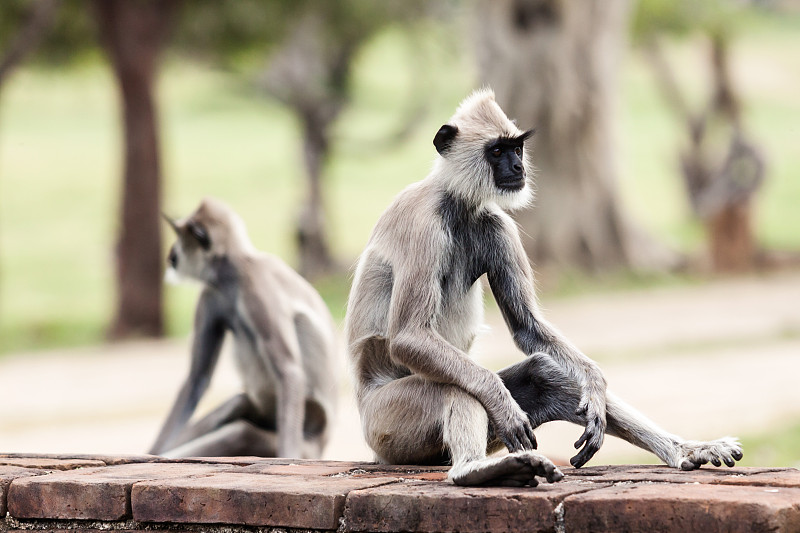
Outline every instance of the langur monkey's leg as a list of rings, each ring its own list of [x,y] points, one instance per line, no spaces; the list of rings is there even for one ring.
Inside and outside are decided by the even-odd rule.
[[[257,427],[249,421],[241,419],[226,424],[168,451],[162,455],[169,457],[210,457],[233,456],[252,456],[275,457],[277,449],[277,432]]]
[[[709,442],[687,441],[665,431],[610,392],[607,392],[607,432],[654,454],[670,466],[690,470],[710,462],[719,467],[723,461],[727,466],[734,466],[734,461],[742,458],[741,446],[736,439],[728,437]],[[535,353],[527,359],[498,372],[504,383],[522,409],[530,415],[534,428],[548,421],[563,420],[582,425],[585,421],[575,413],[581,394],[580,386],[547,354]]]
[[[176,448],[188,442],[210,433],[231,422],[241,419],[252,419],[256,411],[246,394],[240,393],[229,399],[199,420],[184,427],[176,437],[168,443],[168,447],[156,453],[162,453]],[[271,425],[274,431],[274,420]],[[256,424],[263,427],[264,423]]]
[[[489,421],[485,409],[474,397],[457,387],[428,381],[419,376],[413,375],[391,382],[368,393],[361,402],[368,443],[382,461],[397,464],[421,464],[442,462],[449,455],[452,461],[449,477],[456,485],[507,485],[514,486],[537,485],[536,475],[552,482],[560,480],[563,476],[548,459],[532,451],[521,451],[502,457],[486,457]]]
[[[213,456],[251,456],[274,457],[278,455],[276,421],[274,417],[266,417],[258,413],[246,394],[240,393],[230,399],[195,423],[188,425],[161,455],[170,457]],[[304,457],[318,457],[322,454],[323,444],[320,433],[306,435],[299,452]]]

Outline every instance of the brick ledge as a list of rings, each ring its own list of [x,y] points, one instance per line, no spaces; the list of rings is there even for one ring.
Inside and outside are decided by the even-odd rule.
[[[705,533],[720,531],[800,531],[800,471],[790,468],[705,468],[692,472],[681,472],[661,466],[602,466],[564,469],[564,481],[532,488],[460,488],[445,481],[446,468],[384,465],[368,463],[253,458],[247,457],[170,460],[153,456],[117,456],[0,454],[0,517],[0,533],[25,530],[100,530],[269,531],[272,527],[287,531],[393,532],[564,531],[698,531]]]

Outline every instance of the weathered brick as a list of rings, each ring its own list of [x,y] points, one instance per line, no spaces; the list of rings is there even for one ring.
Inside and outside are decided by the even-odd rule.
[[[47,472],[39,469],[30,469],[13,466],[0,466],[0,517],[5,516],[7,509],[6,505],[8,488],[13,480],[22,477],[28,477],[41,475]]]
[[[47,459],[95,461],[101,461],[107,465],[118,464],[148,462],[167,460],[163,457],[152,455],[145,455],[117,454],[113,455],[105,454],[56,454],[34,453],[2,453],[0,456],[0,461],[4,459]]]
[[[716,484],[720,483],[743,484],[764,484],[764,480],[770,476],[782,479],[785,484],[791,476],[792,469],[761,468],[747,467],[705,467],[690,471],[684,471],[662,465],[606,465],[576,469],[571,467],[561,468],[567,480],[583,480],[597,482],[632,482],[687,483]],[[769,475],[765,479],[762,475]],[[747,482],[752,479],[752,483]]]
[[[109,529],[101,529],[88,527],[84,528],[76,527],[70,527],[70,529],[46,529],[47,533],[108,533]],[[131,533],[136,532],[141,533],[141,530],[131,529],[113,529],[113,533]],[[6,533],[31,533],[32,529],[9,529]],[[159,533],[168,533],[172,530],[166,529],[159,529]]]
[[[275,460],[275,459],[251,456],[233,456],[229,457],[194,457],[175,459],[159,458],[159,462],[173,462],[188,463],[211,464],[222,464],[238,466],[247,466],[260,463],[266,460]],[[289,459],[276,459],[281,461],[292,461]]]
[[[4,457],[0,458],[0,465],[21,467],[26,468],[34,468],[50,470],[72,470],[77,468],[105,466],[107,464],[101,460],[93,459],[59,458],[55,457],[51,458],[41,456],[39,457]]]
[[[236,472],[215,475],[192,480],[178,479],[138,483],[132,488],[131,501],[134,520],[142,522],[217,523],[312,529],[336,529],[343,511],[346,495],[351,491],[398,481],[390,477],[375,478],[292,476],[268,475]]]
[[[566,531],[595,532],[628,532],[657,531],[754,533],[770,531],[800,531],[800,489],[691,484],[628,484],[592,491],[569,497],[564,502],[564,523]]]
[[[242,468],[241,472],[279,475],[348,476],[358,477],[381,476],[389,476],[407,479],[444,480],[450,467],[435,467],[408,465],[389,465],[367,462],[358,462],[314,460],[265,459],[255,464]]]
[[[133,455],[129,454],[125,455],[116,455],[100,454],[96,455],[84,454],[78,454],[71,457],[74,459],[93,459],[101,461],[109,466],[114,465],[155,462],[165,462],[164,458],[156,455]]]
[[[760,472],[749,473],[739,476],[727,476],[714,481],[716,483],[735,485],[742,485],[761,486],[791,488],[800,488],[800,470],[783,468],[784,469],[773,469]]]
[[[139,481],[179,477],[191,480],[191,476],[206,475],[228,470],[235,467],[222,465],[167,463],[140,463],[53,473],[33,478],[15,479],[8,490],[8,511],[17,518],[79,519],[118,520],[130,517],[130,490],[132,485]]]
[[[298,461],[286,463],[270,462],[264,461],[245,467],[240,470],[245,473],[250,473],[280,475],[331,476],[329,475],[344,474],[359,469],[362,464],[354,462],[322,461]]]
[[[554,510],[564,497],[607,485],[601,484],[570,483],[542,484],[535,488],[457,487],[447,482],[407,482],[351,492],[348,496],[344,516],[344,530],[349,531],[391,532],[400,531],[431,532],[457,531],[462,532],[546,532],[555,531]]]
[[[406,479],[414,479],[432,481],[442,481],[446,479],[450,466],[428,466],[406,465],[391,465],[372,463],[363,463],[353,472],[357,475],[369,476],[370,475],[390,475]]]

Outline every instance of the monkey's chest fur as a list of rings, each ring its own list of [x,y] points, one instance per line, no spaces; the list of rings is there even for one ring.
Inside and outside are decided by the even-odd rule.
[[[441,298],[431,325],[441,336],[458,349],[468,353],[483,322],[483,293],[480,278],[506,249],[502,236],[503,222],[493,211],[470,208],[465,202],[447,193],[443,193],[437,197],[433,215],[414,217],[436,227],[430,229],[443,236],[445,243],[437,253],[429,254],[428,260],[436,265],[435,271]],[[388,316],[395,282],[394,273],[396,266],[377,255],[366,258],[371,265],[364,270],[349,311],[356,318],[351,321],[351,338],[369,339],[355,355],[361,386],[369,388],[411,374],[410,370],[392,360],[389,353],[388,330]],[[413,243],[413,239],[392,239],[395,245],[400,241]],[[410,249],[394,257],[403,257],[412,254]]]
[[[462,200],[448,194],[443,194],[438,206],[438,212],[449,241],[444,253],[440,258],[440,271],[439,280],[442,296],[442,306],[437,326],[440,334],[461,349],[468,352],[483,321],[483,303],[481,278],[504,252],[505,245],[502,236],[502,222],[497,215],[489,211],[480,211],[470,207]]]
[[[443,194],[438,207],[442,223],[450,241],[442,260],[440,283],[443,296],[446,301],[457,300],[468,291],[482,275],[488,272],[491,265],[497,264],[500,257],[504,255],[505,245],[502,222],[496,214],[490,211],[482,211],[468,206],[466,202],[449,194]]]

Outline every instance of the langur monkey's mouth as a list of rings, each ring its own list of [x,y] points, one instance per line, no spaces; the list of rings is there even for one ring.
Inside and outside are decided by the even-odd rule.
[[[524,175],[514,179],[506,179],[497,183],[496,186],[500,189],[504,191],[516,192],[522,190],[525,186],[526,181]]]

